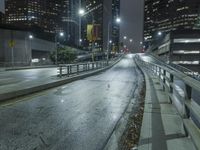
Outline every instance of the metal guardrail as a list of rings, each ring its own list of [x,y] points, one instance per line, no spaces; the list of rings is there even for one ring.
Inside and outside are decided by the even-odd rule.
[[[108,61],[106,60],[102,61],[90,62],[85,63],[69,64],[60,64],[57,69],[57,76],[61,78],[61,77],[65,76],[69,76],[74,74],[78,74],[83,72],[95,70],[107,67],[108,66],[114,64],[114,63],[119,61],[124,55],[125,54],[122,54],[118,55],[119,56],[113,58]]]
[[[152,58],[156,60],[158,64],[163,65],[171,69],[175,69],[193,78],[199,81],[200,81],[200,74],[193,71],[189,69],[184,67],[170,62],[169,64],[168,64],[164,62],[160,59],[151,54],[149,54]]]
[[[200,81],[200,74],[191,70],[189,70],[189,69],[179,65],[177,65],[173,63],[169,63],[170,66],[176,69],[189,76],[199,81]]]
[[[60,64],[57,70],[57,76],[61,78],[63,76],[68,76],[74,74],[78,74],[82,72],[90,71],[100,69],[105,67],[109,65],[110,64],[106,61],[99,61],[95,62],[84,63],[72,64]]]
[[[174,104],[180,115],[182,119],[183,123],[183,128],[186,134],[186,136],[190,136],[197,150],[200,150],[200,105],[199,100],[200,102],[200,96],[196,96],[199,98],[196,100],[193,99],[193,94],[196,92],[198,95],[200,92],[200,82],[180,72],[177,72],[167,67],[152,63],[143,61],[138,55],[135,59],[137,63],[141,66],[149,73],[150,73],[159,78],[161,85],[168,95],[170,103]],[[177,85],[177,81],[182,83],[183,86],[181,91],[181,87]]]

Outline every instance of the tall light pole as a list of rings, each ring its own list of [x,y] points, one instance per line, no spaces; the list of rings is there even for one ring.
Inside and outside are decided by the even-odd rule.
[[[83,9],[79,9],[79,13],[78,11],[79,17],[79,45],[80,47],[82,42],[81,29],[81,25],[82,27],[81,22],[81,17],[85,14],[85,10]],[[81,5],[81,1],[79,1],[79,8]]]
[[[111,21],[109,21],[108,24],[108,32],[107,39],[108,37],[107,42],[107,65],[109,61],[110,45],[110,41],[112,43],[111,39],[110,38],[110,31]],[[115,22],[119,24],[121,21],[121,20],[118,16],[115,21],[117,21]]]
[[[84,9],[79,9],[79,16],[82,17],[88,14],[91,14],[92,18],[92,23],[93,29],[94,31],[94,25],[95,23],[93,11],[89,12],[90,11],[86,12],[85,11]],[[93,51],[94,47],[94,43],[93,34],[92,36],[92,51],[91,49],[92,55],[92,61],[94,61]],[[80,38],[79,41],[81,44],[82,40],[82,39]],[[81,37],[81,31],[79,31],[80,35],[80,37]],[[81,28],[78,29],[81,30]]]
[[[54,52],[56,52],[55,56],[56,60],[55,64],[56,63],[57,66],[58,62],[58,48],[57,50],[58,46],[57,48],[58,37],[63,37],[64,36],[64,32],[59,32],[61,33],[56,33],[55,38],[55,47],[56,51]]]
[[[32,41],[34,37],[31,33],[29,36],[30,46],[30,57],[29,60],[31,66],[32,64]]]

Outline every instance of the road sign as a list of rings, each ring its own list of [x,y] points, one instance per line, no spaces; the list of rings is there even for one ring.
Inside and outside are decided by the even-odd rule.
[[[9,40],[8,44],[10,48],[12,48],[16,45],[16,41],[12,40]]]

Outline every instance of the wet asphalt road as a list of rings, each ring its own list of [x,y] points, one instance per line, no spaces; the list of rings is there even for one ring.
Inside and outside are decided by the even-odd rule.
[[[0,150],[81,150],[97,150],[102,149],[119,119],[127,106],[135,88],[139,77],[143,77],[138,72],[133,60],[132,55],[128,55],[119,62],[119,63],[109,70],[98,75],[81,80],[56,88],[23,98],[23,100],[19,102],[13,102],[13,104],[5,105],[0,106]]]

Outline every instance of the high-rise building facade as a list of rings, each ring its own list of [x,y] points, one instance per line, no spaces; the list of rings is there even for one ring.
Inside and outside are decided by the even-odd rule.
[[[89,24],[93,24],[97,26],[98,37],[97,38],[94,43],[94,47],[96,50],[103,51],[107,50],[107,48],[112,49],[118,49],[119,41],[119,26],[116,22],[116,18],[119,17],[120,13],[120,0],[82,0],[82,7],[87,9],[86,10],[86,14],[82,17],[81,21],[82,23],[82,33],[81,31],[82,39],[82,45],[85,47],[91,47],[92,45],[92,41],[87,40],[87,25]],[[110,42],[109,47],[108,45],[108,41],[112,40],[112,46]]]
[[[92,49],[92,45],[93,47],[93,48],[99,51],[102,51],[103,39],[103,1],[101,0],[82,0],[81,6],[84,8],[85,8],[86,14],[84,14],[81,18],[81,32],[82,46],[87,49]],[[88,37],[88,25],[95,25],[97,28],[97,38],[93,41],[89,40]]]
[[[120,27],[119,23],[116,22],[116,19],[120,17],[120,0],[113,0],[112,5],[112,15],[113,13],[112,18],[113,22],[112,27],[112,50],[115,51],[119,51],[119,45],[120,41],[119,43],[120,31]]]
[[[195,29],[200,27],[200,18],[199,20],[200,14],[200,1],[198,0],[145,0],[144,11],[144,40],[148,42],[151,42],[155,37],[158,32],[168,32],[173,30],[182,29]]]
[[[28,29],[32,31],[37,31],[47,33],[54,35],[56,33],[61,31],[65,32],[67,37],[66,41],[70,43],[74,43],[75,45],[76,39],[76,32],[75,32],[78,27],[76,16],[74,15],[78,8],[75,7],[78,7],[75,0],[22,0],[6,0],[5,3],[6,10],[5,14],[1,17],[1,22],[4,26],[8,25],[23,29],[24,28]]]

